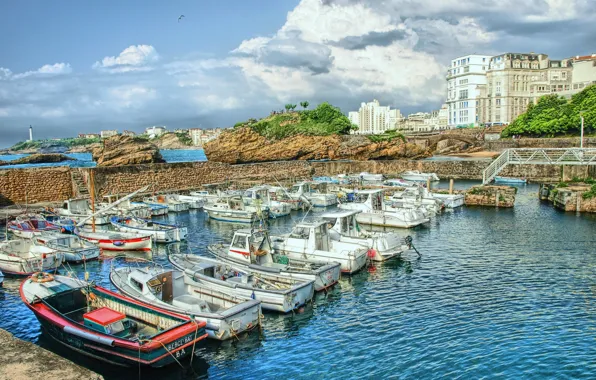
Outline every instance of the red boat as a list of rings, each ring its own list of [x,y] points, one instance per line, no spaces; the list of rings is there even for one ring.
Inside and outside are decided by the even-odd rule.
[[[97,245],[103,250],[116,251],[150,251],[152,246],[152,239],[151,235],[147,234],[142,235],[122,232],[104,231],[98,230],[94,232],[84,229],[78,229],[74,232],[81,238]]]
[[[74,278],[43,273],[36,273],[21,284],[20,295],[23,302],[32,310],[45,332],[54,339],[77,352],[115,365],[161,367],[180,360],[195,351],[195,344],[206,338],[205,322],[196,322],[187,317],[139,302],[95,285]]]

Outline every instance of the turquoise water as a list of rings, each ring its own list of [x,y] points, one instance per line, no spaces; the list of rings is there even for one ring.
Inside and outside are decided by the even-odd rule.
[[[0,169],[18,168],[39,167],[64,166],[77,167],[91,167],[95,166],[90,153],[72,153],[66,155],[77,160],[75,161],[67,161],[59,163],[35,164],[12,165],[0,166]],[[160,151],[166,162],[182,162],[205,161],[207,160],[203,150],[162,150]],[[12,161],[29,155],[27,154],[18,154],[14,155],[0,155],[0,161]]]
[[[175,365],[158,371],[143,370],[141,378],[179,379],[214,378],[239,379],[316,379],[391,378],[424,379],[453,378],[596,379],[596,291],[595,216],[560,212],[537,200],[537,185],[521,186],[514,209],[468,208],[439,215],[426,227],[408,231],[398,230],[401,235],[411,234],[422,258],[412,254],[341,280],[340,285],[327,295],[320,294],[312,305],[296,315],[265,314],[263,338],[254,333],[223,344],[205,342],[198,350],[199,356],[192,368],[183,370]],[[41,344],[99,372],[107,379],[139,378],[137,369],[124,370],[97,363],[54,345],[40,334],[38,323],[17,297],[19,281],[8,279],[0,296],[0,326],[20,337]],[[168,220],[187,224],[190,234],[189,243],[169,246],[172,251],[204,253],[207,243],[230,240],[233,230],[244,226],[209,221],[203,212],[192,212],[169,215]],[[107,277],[112,260],[88,264],[91,276],[104,286],[112,288]],[[144,257],[166,264],[166,247],[160,247]],[[292,219],[273,220],[274,228],[292,225]],[[467,187],[472,183],[456,182],[459,187]],[[299,220],[302,214],[292,214],[293,220]]]

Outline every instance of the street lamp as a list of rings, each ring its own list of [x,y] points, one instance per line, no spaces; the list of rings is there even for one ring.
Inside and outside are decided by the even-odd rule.
[[[584,110],[583,110],[579,112],[579,113],[581,121],[581,125],[580,140],[580,148],[583,149],[583,145],[584,127],[584,120],[583,113],[587,112]]]

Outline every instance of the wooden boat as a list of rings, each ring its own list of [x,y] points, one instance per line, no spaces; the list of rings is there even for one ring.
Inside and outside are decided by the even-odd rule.
[[[152,246],[152,239],[151,235],[141,235],[129,233],[97,230],[95,232],[85,229],[76,229],[75,233],[81,238],[99,246],[102,250],[117,251],[150,251]]]
[[[146,198],[142,201],[148,205],[163,205],[168,206],[169,212],[181,212],[189,210],[189,204],[187,203],[176,200],[173,196],[169,195],[158,195]]]
[[[323,291],[338,283],[341,273],[339,263],[292,258],[287,256],[273,255],[273,250],[266,232],[244,229],[235,232],[231,244],[214,244],[208,246],[208,250],[219,259],[230,263],[248,271],[265,274],[270,273],[310,281],[314,281],[315,291]]]
[[[130,266],[111,269],[110,280],[119,291],[135,300],[174,312],[192,316],[198,322],[206,322],[206,331],[211,339],[222,340],[230,339],[259,326],[261,310],[259,301],[253,299],[234,296],[207,287],[191,278],[192,271],[188,277],[181,271],[166,269],[156,266],[142,268]]]
[[[228,263],[191,254],[174,254],[168,256],[169,261],[177,268],[184,271],[195,281],[202,284],[206,287],[231,295],[260,300],[262,309],[287,313],[304,305],[313,298],[314,290],[314,281],[307,281],[299,280],[274,274],[264,274],[245,271]]]
[[[282,202],[272,199],[271,194],[269,191],[270,186],[265,185],[263,186],[258,186],[247,189],[244,193],[243,198],[246,204],[259,207],[265,206],[269,211],[269,217],[275,218],[290,215],[292,208],[290,204]]]
[[[97,225],[104,225],[109,224],[109,216],[103,215],[96,215],[93,221],[88,217],[92,215],[91,207],[88,199],[72,199],[65,201],[62,207],[54,210],[53,211],[59,215],[72,219],[78,222],[86,219],[85,224],[90,225],[94,223]]]
[[[39,271],[54,270],[58,268],[63,262],[64,258],[63,254],[59,253],[54,250],[44,246],[35,244],[33,240],[9,240],[0,242],[0,268],[6,275],[27,276]]]
[[[116,216],[111,218],[111,225],[119,231],[144,236],[148,235],[152,236],[154,242],[165,243],[178,242],[186,239],[187,232],[187,228],[171,224],[161,223],[133,217],[118,217]]]
[[[429,222],[429,218],[425,216],[423,212],[417,209],[411,209],[397,208],[389,209],[385,204],[383,198],[383,190],[365,190],[355,191],[355,198],[353,202],[339,204],[339,209],[360,211],[356,217],[357,221],[361,224],[383,226],[383,227],[412,228],[425,223]]]
[[[60,232],[60,227],[53,224],[45,219],[43,216],[35,214],[36,215],[25,215],[17,216],[15,220],[8,222],[6,228],[17,237],[28,239],[32,238],[46,232]]]
[[[415,170],[411,171],[407,171],[401,174],[401,178],[408,181],[425,182],[429,179],[434,182],[435,181],[439,181],[440,179],[437,175],[436,173],[425,173]]]
[[[295,226],[290,234],[282,235],[271,235],[271,241],[272,247],[276,254],[287,256],[288,258],[312,260],[313,261],[331,263],[340,263],[342,273],[351,274],[355,273],[362,269],[366,263],[367,255],[367,248],[357,244],[349,243],[338,241],[331,241],[327,229],[327,223],[323,221],[317,221],[313,222],[306,222],[300,223]]]
[[[180,360],[193,352],[197,343],[206,338],[205,323],[192,321],[188,317],[167,311],[151,305],[147,305],[92,284],[66,276],[55,276],[45,273],[37,273],[20,284],[20,298],[34,314],[40,323],[44,332],[57,341],[77,352],[111,364],[136,367],[141,366],[162,367]]]
[[[216,220],[227,222],[248,223],[258,222],[259,220],[268,218],[268,210],[265,208],[259,208],[245,205],[241,196],[224,196],[216,202],[212,204],[208,204],[203,207],[204,211],[208,214],[209,218]]]
[[[135,202],[130,203],[133,205],[140,205],[144,206],[149,207],[150,212],[151,216],[160,216],[167,215],[169,211],[168,205],[150,204],[141,203]]]
[[[35,238],[37,242],[64,255],[64,262],[75,263],[75,264],[98,259],[100,254],[100,250],[97,246],[74,235],[68,234],[44,234]]]
[[[327,226],[331,240],[336,241],[358,244],[368,248],[367,255],[371,260],[381,262],[400,255],[409,249],[405,241],[393,232],[368,232],[363,230],[358,223],[356,217],[359,211],[353,210],[340,210],[325,213],[319,216],[329,224]]]
[[[508,177],[496,176],[495,175],[494,181],[495,183],[499,183],[518,184],[526,184],[527,180],[523,178]]]

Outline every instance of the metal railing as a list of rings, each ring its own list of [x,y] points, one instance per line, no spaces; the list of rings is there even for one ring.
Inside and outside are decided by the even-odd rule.
[[[513,164],[520,165],[524,164],[543,165],[596,165],[596,148],[512,148],[506,150],[483,171],[483,184],[487,184],[495,178],[503,168],[509,164]]]

